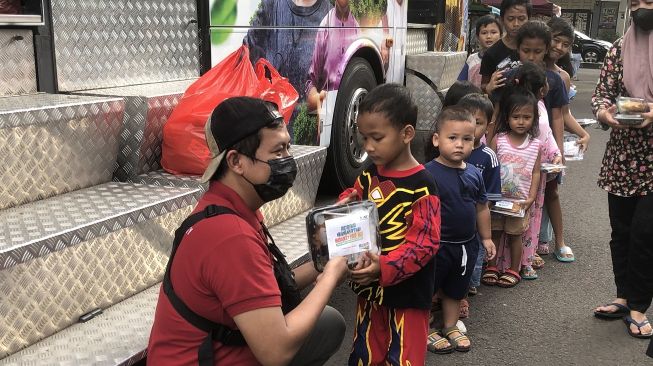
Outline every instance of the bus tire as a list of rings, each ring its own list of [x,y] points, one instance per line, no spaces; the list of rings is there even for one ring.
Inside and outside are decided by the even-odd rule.
[[[360,57],[354,57],[349,62],[342,77],[335,105],[330,144],[328,151],[326,168],[323,181],[329,189],[341,190],[352,186],[357,177],[369,160],[357,135],[356,117],[358,116],[358,106],[363,97],[377,85],[374,73],[368,61]]]

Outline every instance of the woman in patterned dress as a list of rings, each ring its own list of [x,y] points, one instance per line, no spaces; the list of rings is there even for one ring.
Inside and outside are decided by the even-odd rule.
[[[616,98],[621,96],[644,98],[653,111],[653,3],[649,0],[631,0],[630,6],[633,22],[623,38],[616,41],[606,56],[592,101],[593,110],[604,129],[612,128],[601,167],[598,185],[608,192],[609,218],[612,231],[610,245],[617,293],[617,297],[613,302],[595,309],[594,314],[601,318],[616,319],[623,318],[627,325],[629,335],[640,338],[650,338],[653,332],[645,314],[653,297],[653,118],[653,112],[644,113],[642,123],[636,126],[627,126],[616,119]]]

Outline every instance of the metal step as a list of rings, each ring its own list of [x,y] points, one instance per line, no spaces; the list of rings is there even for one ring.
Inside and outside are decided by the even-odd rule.
[[[313,207],[321,175],[325,164],[327,151],[325,147],[294,145],[290,150],[297,162],[298,168],[298,173],[295,183],[288,193],[283,197],[264,205],[261,209],[267,225],[271,227]],[[187,187],[199,187],[204,191],[208,186],[199,184],[199,176],[177,176],[161,171],[157,171],[135,177],[133,181],[137,183],[166,186]]]
[[[124,101],[119,98],[76,96],[56,94],[35,94],[0,98],[0,192],[0,210],[83,188],[111,181],[118,149],[118,142],[124,111]]]
[[[117,160],[117,165],[114,175],[114,180],[121,181],[128,181],[138,175],[161,169],[160,161],[163,126],[178,103],[184,92],[196,79],[178,81],[164,82],[123,87],[89,90],[78,92],[76,94],[122,97],[125,101],[125,111],[123,128],[120,134],[120,145]]]
[[[158,284],[104,310],[102,314],[85,323],[77,323],[35,344],[0,361],[3,366],[14,366],[30,364],[43,365],[130,365],[145,357],[149,337],[159,292],[160,286]],[[293,267],[309,260],[305,222],[306,211],[270,229],[273,237]]]
[[[153,285],[161,280],[170,250],[173,232],[196,204],[197,189],[151,186],[129,183],[112,182],[9,209],[0,212],[0,332],[0,359],[74,324],[80,316],[96,308],[106,308]]]

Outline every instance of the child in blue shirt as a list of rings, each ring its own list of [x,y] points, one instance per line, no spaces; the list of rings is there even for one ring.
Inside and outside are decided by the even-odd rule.
[[[444,322],[444,328],[429,335],[428,349],[435,353],[446,353],[456,350],[462,352],[468,351],[471,346],[469,339],[461,333],[456,324],[458,319],[461,300],[466,296],[479,249],[479,234],[490,259],[495,256],[495,248],[491,238],[490,216],[483,179],[480,171],[474,165],[464,162],[472,152],[475,139],[475,119],[470,112],[458,105],[443,110],[438,117],[432,139],[433,144],[439,151],[439,156],[424,166],[434,177],[440,193],[441,213],[441,233],[440,248],[436,255],[435,288],[442,303]]]
[[[488,123],[492,120],[493,108],[492,102],[488,98],[481,94],[469,94],[462,98],[457,105],[467,109],[476,118],[476,127],[474,137],[474,147],[466,162],[474,166],[479,169],[482,175],[488,200],[495,200],[501,198],[500,164],[494,151],[480,141],[487,131]],[[477,287],[480,286],[480,280],[482,273],[482,267],[485,254],[482,246],[479,251],[475,267],[472,276],[470,284],[469,294],[474,296],[477,292]]]

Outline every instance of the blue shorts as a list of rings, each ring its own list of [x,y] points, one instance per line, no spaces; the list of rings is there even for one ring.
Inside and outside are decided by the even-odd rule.
[[[452,244],[442,242],[436,255],[435,291],[441,290],[446,296],[455,300],[462,300],[467,294],[472,274],[477,260],[480,242],[475,234],[472,240],[459,244]]]

